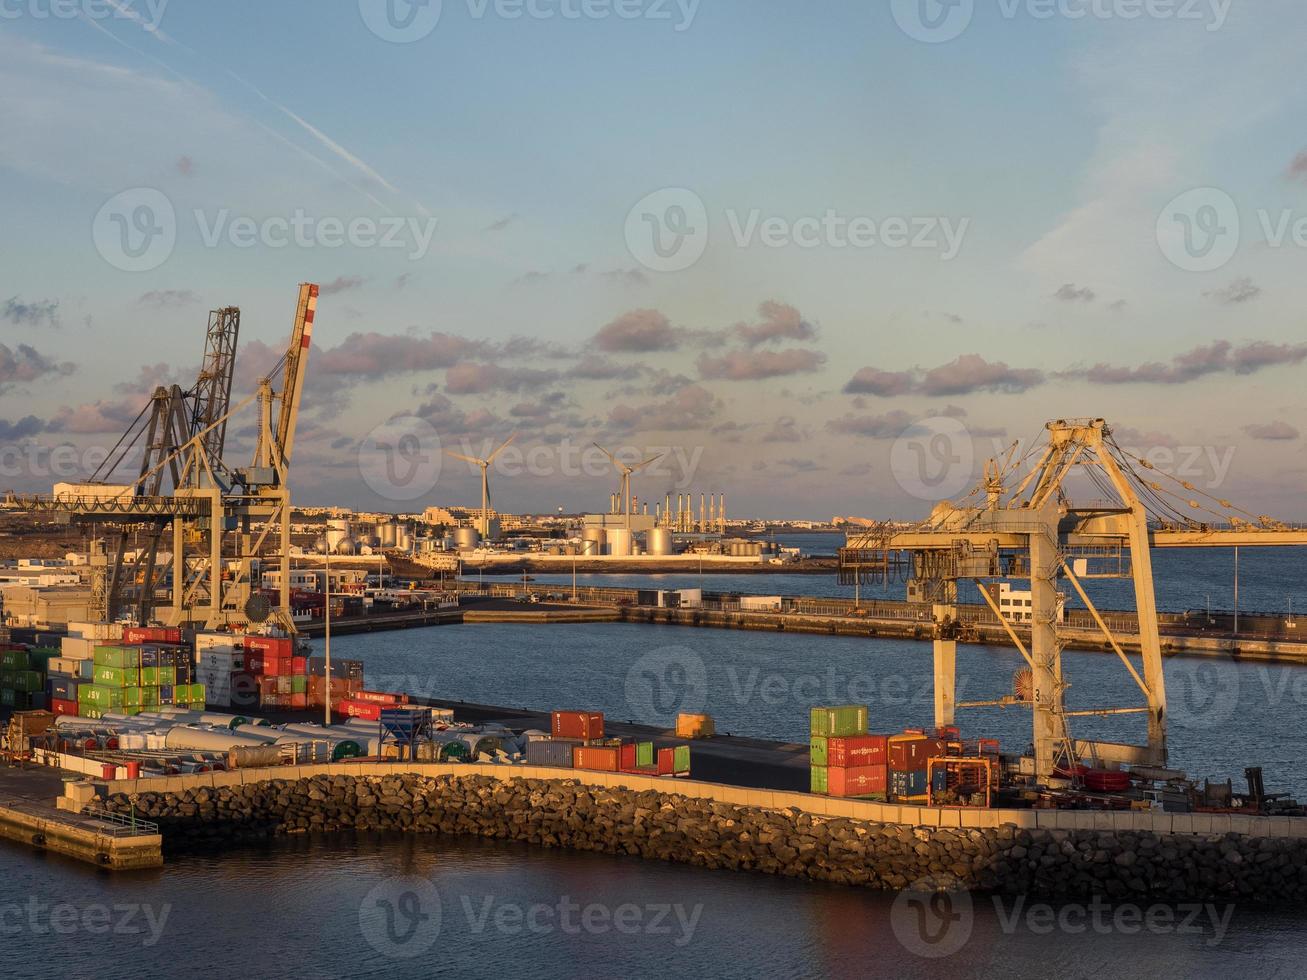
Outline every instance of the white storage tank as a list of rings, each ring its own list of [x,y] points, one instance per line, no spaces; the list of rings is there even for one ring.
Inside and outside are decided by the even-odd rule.
[[[633,552],[632,532],[625,528],[614,528],[607,531],[606,536],[608,547],[608,554],[614,556],[630,556]]]
[[[338,552],[340,544],[350,537],[350,531],[349,522],[345,520],[334,519],[328,521],[325,534],[327,550],[334,553]]]
[[[647,554],[655,556],[668,556],[674,554],[673,532],[666,528],[652,528],[647,535]]]
[[[480,542],[480,535],[478,529],[471,527],[459,527],[454,530],[453,537],[453,547],[459,551],[471,551],[476,549]]]

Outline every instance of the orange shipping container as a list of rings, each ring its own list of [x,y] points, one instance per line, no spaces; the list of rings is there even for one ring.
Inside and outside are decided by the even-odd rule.
[[[552,715],[551,733],[554,737],[571,738],[586,740],[594,740],[603,738],[604,730],[604,716],[600,712],[554,711]]]
[[[885,766],[888,760],[888,737],[883,735],[865,735],[861,736],[832,737],[827,740],[827,765],[831,767],[854,768],[869,766]]]
[[[575,746],[573,750],[573,767],[577,769],[614,772],[619,771],[620,755],[619,747],[599,747]]]
[[[847,768],[828,768],[828,795],[835,797],[847,797],[887,793],[888,784],[888,767],[884,765]]]

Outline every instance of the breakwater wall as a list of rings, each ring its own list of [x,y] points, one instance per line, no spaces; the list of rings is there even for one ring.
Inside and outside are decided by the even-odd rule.
[[[713,869],[744,870],[883,889],[902,889],[927,879],[974,891],[1047,896],[1092,896],[1183,900],[1240,899],[1255,902],[1300,902],[1307,899],[1307,825],[1307,821],[1153,814],[930,810],[618,775],[548,770],[489,772],[490,766],[365,765],[322,767],[277,778],[272,771],[217,774],[205,781],[161,780],[106,784],[106,808],[158,822],[168,849],[308,832],[353,829],[479,836],[682,863]],[[783,806],[792,797],[808,806]]]

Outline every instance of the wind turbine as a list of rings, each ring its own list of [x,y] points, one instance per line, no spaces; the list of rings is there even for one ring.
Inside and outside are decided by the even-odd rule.
[[[639,471],[662,458],[663,453],[649,458],[633,466],[628,466],[601,446],[594,442],[595,447],[605,454],[618,469],[621,474],[621,488],[620,495],[625,515],[625,526],[628,531],[631,527],[631,514],[632,500],[630,483],[632,474]]]
[[[454,458],[479,466],[482,472],[482,501],[479,525],[479,533],[483,539],[487,539],[489,535],[489,518],[490,498],[488,482],[488,470],[496,458],[517,437],[515,433],[485,459],[471,457],[446,450],[447,454]]]

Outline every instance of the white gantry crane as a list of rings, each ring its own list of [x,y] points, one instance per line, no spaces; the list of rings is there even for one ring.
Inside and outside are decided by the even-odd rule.
[[[1047,440],[1017,460],[989,461],[982,481],[962,501],[938,503],[926,521],[909,529],[882,523],[850,533],[840,556],[840,579],[847,584],[908,580],[910,593],[931,602],[934,622],[935,721],[938,726],[953,725],[956,708],[986,705],[956,703],[956,650],[959,631],[958,580],[1030,579],[1032,617],[1019,630],[982,586],[980,593],[1025,660],[1032,680],[1015,699],[1032,707],[1036,775],[1041,781],[1071,771],[1084,759],[1164,767],[1167,757],[1166,696],[1151,557],[1152,549],[1307,545],[1307,531],[1244,511],[1187,483],[1157,472],[1151,464],[1122,450],[1103,419],[1055,420],[1046,424]],[[1058,627],[1059,581],[1069,582],[1140,691],[1142,704],[1078,712],[1067,711]],[[1083,578],[1130,577],[1134,590],[1143,673],[1138,670],[1088,595]],[[1068,720],[1072,716],[1141,713],[1147,718],[1147,743],[1141,746],[1071,738]],[[1072,503],[1068,483],[1083,476],[1097,497],[1093,503]]]

